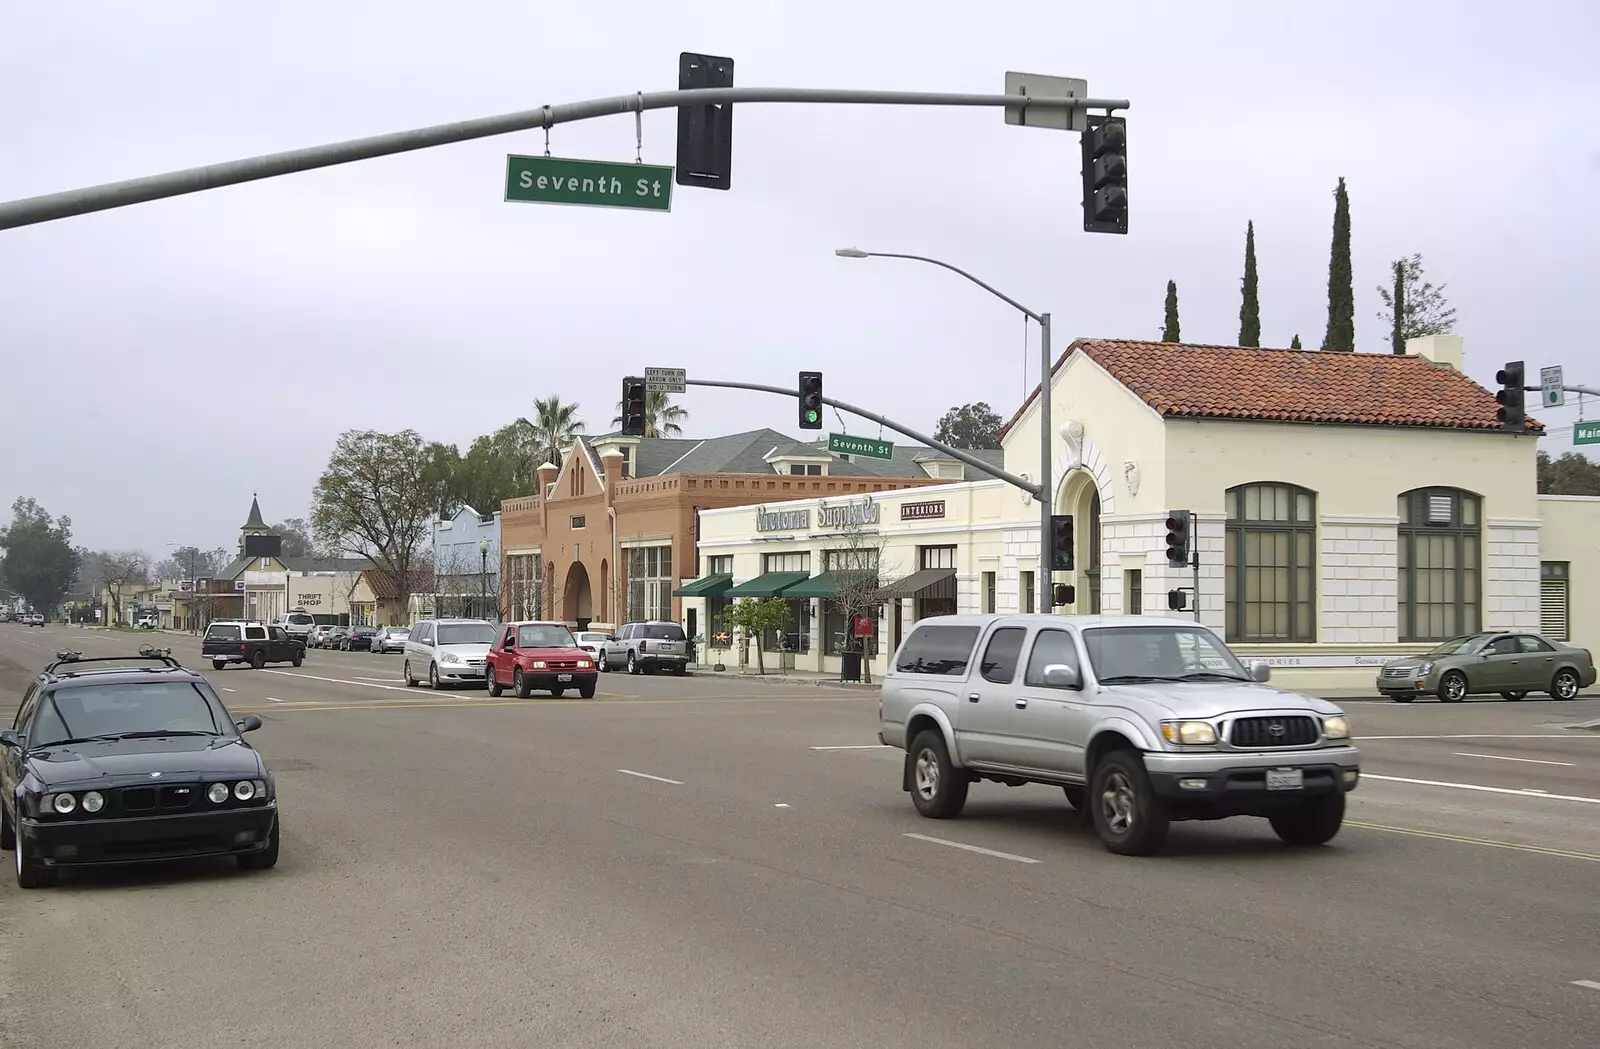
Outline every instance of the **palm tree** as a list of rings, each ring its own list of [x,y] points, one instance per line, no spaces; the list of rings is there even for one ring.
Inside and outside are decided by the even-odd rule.
[[[646,393],[644,437],[676,437],[682,434],[682,423],[686,421],[689,413],[683,408],[672,403],[670,394],[658,391],[650,391]],[[612,426],[619,426],[622,422],[621,412],[623,406],[620,400],[617,405],[618,414],[612,421]]]
[[[534,419],[520,418],[514,423],[526,436],[528,442],[526,450],[535,467],[547,462],[560,466],[561,449],[571,444],[585,429],[585,424],[578,416],[579,407],[574,403],[563,403],[559,395],[534,399]]]

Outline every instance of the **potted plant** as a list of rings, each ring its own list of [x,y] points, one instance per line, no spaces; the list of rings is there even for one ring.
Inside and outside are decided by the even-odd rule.
[[[715,661],[712,669],[717,672],[724,672],[726,668],[721,655],[731,645],[731,636],[728,631],[723,630],[710,635],[710,646],[713,652]]]

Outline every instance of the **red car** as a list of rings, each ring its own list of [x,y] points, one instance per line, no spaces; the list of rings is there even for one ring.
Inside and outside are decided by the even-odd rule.
[[[584,699],[594,698],[597,682],[597,671],[592,655],[580,647],[568,628],[562,623],[527,621],[504,624],[500,637],[488,652],[486,667],[486,681],[490,695],[498,698],[507,687],[514,689],[518,696],[526,698],[535,690],[548,690],[556,697],[561,697],[568,688],[576,688]]]

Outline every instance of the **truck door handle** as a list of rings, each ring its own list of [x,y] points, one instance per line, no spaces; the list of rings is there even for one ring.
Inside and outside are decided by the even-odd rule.
[[[968,697],[969,702],[973,702],[975,703],[979,701],[980,695],[976,693],[971,693]]]
[[[1025,709],[1028,705],[1026,699],[1017,699],[1014,704],[1017,709]]]

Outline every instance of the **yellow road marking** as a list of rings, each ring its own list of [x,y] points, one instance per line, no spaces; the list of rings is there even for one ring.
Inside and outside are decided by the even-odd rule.
[[[1536,854],[1595,862],[1600,862],[1600,855],[1541,846],[1478,838],[1439,832],[1346,820],[1345,826],[1472,845],[1526,852]]]
[[[346,703],[311,701],[292,701],[259,710],[248,710],[238,703],[228,705],[235,713],[280,714],[289,711],[330,711],[434,708],[477,709],[503,707],[569,705],[601,706],[622,705],[676,705],[698,703],[720,703],[732,701],[770,701],[776,699],[788,701],[819,702],[839,701],[832,698],[748,696],[656,699],[597,698],[593,699],[539,698],[500,700],[481,699],[446,701],[371,701]]]

